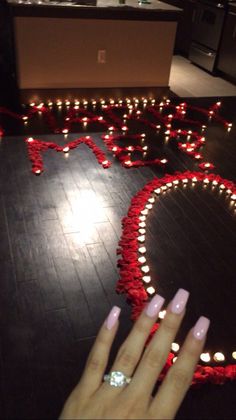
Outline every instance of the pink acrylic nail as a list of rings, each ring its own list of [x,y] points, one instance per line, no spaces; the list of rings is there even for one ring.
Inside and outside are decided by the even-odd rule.
[[[152,318],[153,317],[157,316],[164,302],[164,298],[161,296],[156,294],[152,299],[147,306],[145,310],[146,315]]]
[[[173,299],[170,304],[170,309],[172,313],[179,314],[183,311],[186,305],[187,301],[189,297],[189,292],[183,289],[179,289]]]
[[[207,318],[203,316],[201,316],[196,323],[193,329],[193,336],[198,340],[203,340],[206,335],[210,324],[210,320]]]
[[[121,310],[119,307],[115,306],[111,309],[111,310],[105,322],[106,327],[109,331],[110,330],[113,328],[117,321],[119,317]]]

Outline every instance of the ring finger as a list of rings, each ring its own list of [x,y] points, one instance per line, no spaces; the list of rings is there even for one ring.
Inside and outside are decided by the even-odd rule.
[[[133,378],[128,390],[129,394],[135,393],[137,395],[143,395],[144,390],[147,395],[151,394],[158,377],[162,370],[166,362],[170,349],[172,341],[173,342],[184,316],[185,308],[189,295],[187,291],[183,289],[179,289],[173,299],[168,306],[166,315],[163,321],[162,321],[158,330],[149,344],[146,349]]]

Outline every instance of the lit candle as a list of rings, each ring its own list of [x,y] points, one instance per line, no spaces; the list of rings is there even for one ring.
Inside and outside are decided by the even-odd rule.
[[[220,352],[216,352],[213,357],[213,359],[217,362],[221,362],[225,360],[225,358],[224,354]]]
[[[145,237],[146,236],[142,235],[138,237],[138,241],[142,243],[143,242],[145,241]]]
[[[146,253],[146,248],[145,247],[141,247],[137,250],[142,254]]]
[[[163,310],[159,312],[159,317],[160,319],[164,319],[164,318],[166,314],[166,310]]]
[[[146,226],[146,223],[144,222],[140,222],[139,225],[142,229],[143,228]]]
[[[179,351],[180,346],[179,345],[178,343],[173,342],[171,346],[172,351],[176,352]]]
[[[153,295],[155,292],[155,288],[151,286],[150,285],[147,289],[148,294]]]
[[[146,258],[143,256],[142,256],[138,258],[138,261],[141,263],[145,263],[146,262]]]
[[[200,358],[201,360],[207,363],[208,362],[211,360],[210,354],[208,353],[201,353]]]
[[[123,163],[127,166],[132,166],[132,164],[131,160],[128,160]]]
[[[146,232],[147,231],[143,228],[141,228],[138,230],[141,235],[145,234]]]

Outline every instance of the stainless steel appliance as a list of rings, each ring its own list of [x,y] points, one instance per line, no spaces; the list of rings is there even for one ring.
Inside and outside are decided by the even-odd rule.
[[[192,32],[192,40],[189,54],[189,58],[192,62],[197,64],[212,73],[214,72],[218,52],[227,9],[227,3],[216,3],[213,1],[206,1],[197,1],[194,7],[193,15],[192,19],[193,23]]]

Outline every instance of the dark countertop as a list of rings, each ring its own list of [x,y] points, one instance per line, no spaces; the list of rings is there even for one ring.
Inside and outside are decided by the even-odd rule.
[[[49,17],[66,18],[78,18],[101,19],[114,19],[154,21],[177,21],[181,14],[182,10],[178,8],[157,0],[153,0],[145,4],[144,3],[140,4],[137,0],[126,0],[125,4],[119,4],[119,0],[116,1],[112,0],[97,0],[96,4],[92,4],[94,0],[88,0],[86,4],[77,4],[76,0],[71,2],[43,1],[8,0],[8,4],[13,15],[14,16]],[[84,3],[85,3],[85,0],[80,1]]]

